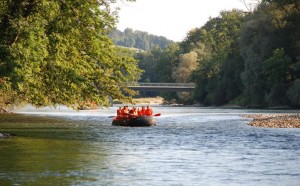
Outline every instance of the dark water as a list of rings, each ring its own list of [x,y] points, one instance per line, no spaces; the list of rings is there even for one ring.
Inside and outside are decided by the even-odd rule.
[[[32,109],[20,110],[20,114],[0,115],[0,131],[17,135],[8,139],[0,139],[0,185],[157,185],[293,185],[300,185],[300,129],[280,129],[256,128],[246,125],[250,119],[240,117],[242,113],[260,112],[284,112],[286,111],[239,110],[198,108],[187,107],[154,107],[155,113],[162,113],[161,117],[157,117],[158,126],[147,128],[136,128],[111,126],[111,116],[115,114],[116,108],[104,109],[96,111],[85,111],[77,112],[64,109],[56,110],[45,109],[37,111]]]

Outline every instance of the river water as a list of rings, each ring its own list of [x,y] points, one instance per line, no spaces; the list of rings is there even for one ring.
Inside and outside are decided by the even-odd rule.
[[[284,185],[295,186],[300,184],[300,129],[287,129],[257,128],[246,125],[251,119],[240,117],[245,113],[257,113],[300,112],[298,111],[221,109],[189,107],[159,107],[154,107],[154,112],[163,114],[157,118],[158,125],[154,127],[142,128],[120,127],[111,125],[111,116],[115,115],[117,107],[92,111],[73,111],[65,108],[36,110],[31,108],[19,110],[17,114],[0,114],[0,132],[15,134],[14,138],[0,139],[0,185],[158,185]]]

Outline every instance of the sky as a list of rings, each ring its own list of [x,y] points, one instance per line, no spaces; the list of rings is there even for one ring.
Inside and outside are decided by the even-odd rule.
[[[119,21],[117,24],[117,28],[122,31],[126,28],[131,28],[134,30],[144,31],[154,35],[163,36],[174,41],[182,41],[186,37],[188,32],[194,28],[203,26],[209,19],[209,17],[217,17],[222,10],[242,9],[247,10],[241,0],[136,0],[136,2],[127,2],[126,0],[122,0],[119,4],[120,9],[119,14]]]

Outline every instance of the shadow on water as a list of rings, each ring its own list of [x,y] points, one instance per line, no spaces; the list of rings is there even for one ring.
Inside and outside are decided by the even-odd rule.
[[[93,140],[93,131],[85,126],[88,124],[57,117],[39,116],[34,116],[18,114],[0,114],[0,132],[10,133],[16,135],[11,138],[5,139],[0,139],[0,185],[70,185],[79,184],[82,182],[91,182],[95,181],[95,177],[93,171],[99,169],[106,169],[105,163],[106,154],[104,149],[102,149],[101,144]]]

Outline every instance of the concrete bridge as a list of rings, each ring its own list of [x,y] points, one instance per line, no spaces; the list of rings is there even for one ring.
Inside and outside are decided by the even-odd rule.
[[[191,92],[195,89],[196,85],[193,83],[139,83],[135,85],[129,85],[128,87],[131,89],[138,91],[160,91],[177,92]]]

